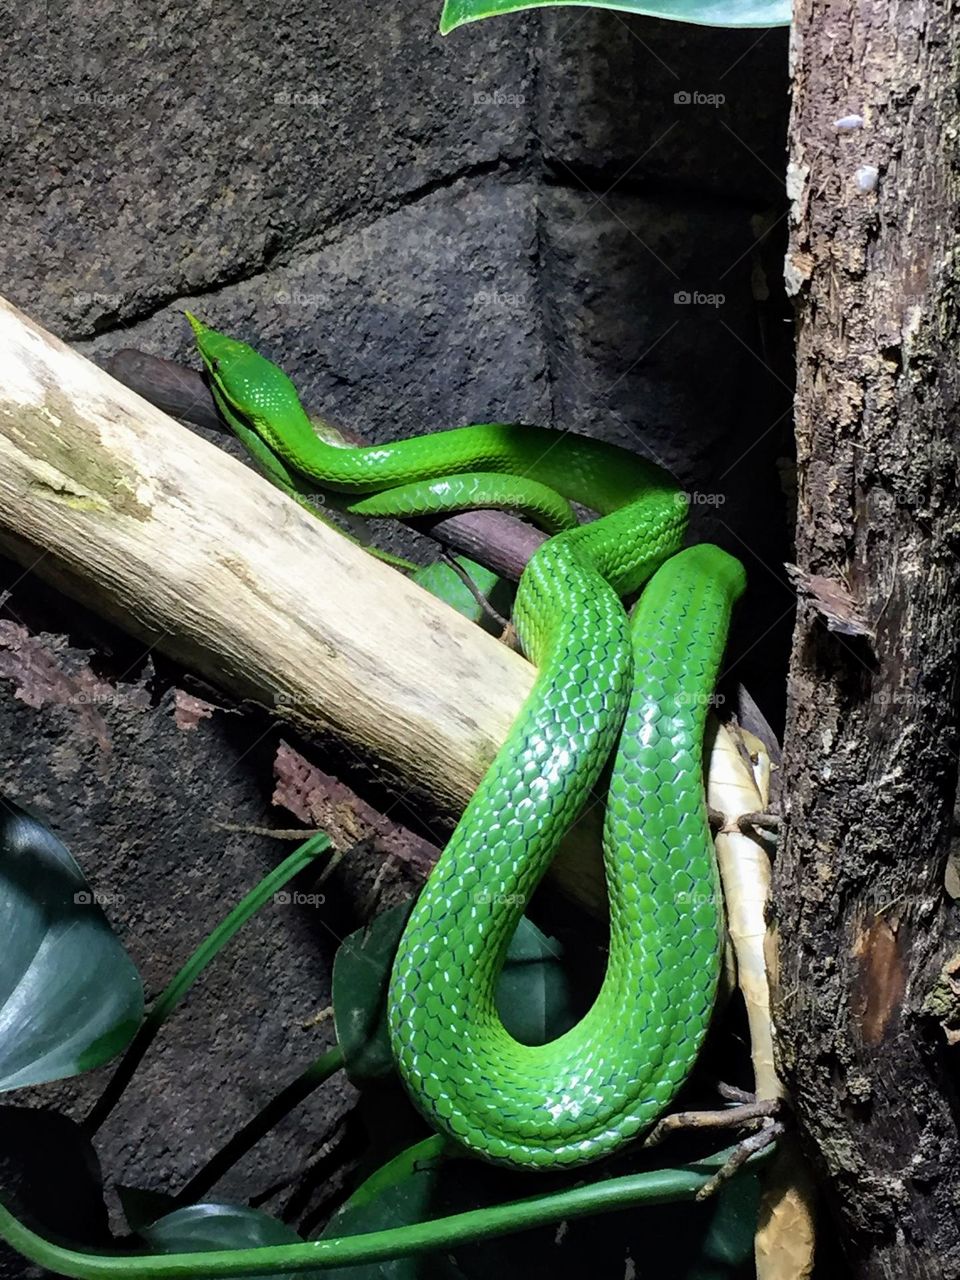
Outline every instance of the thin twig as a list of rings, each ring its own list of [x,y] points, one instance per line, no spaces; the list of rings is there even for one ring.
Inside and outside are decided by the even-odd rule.
[[[440,556],[441,562],[447,564],[461,579],[476,601],[488,616],[502,629],[506,629],[510,622],[495,609],[487,598],[474,583],[468,572],[445,547]]]

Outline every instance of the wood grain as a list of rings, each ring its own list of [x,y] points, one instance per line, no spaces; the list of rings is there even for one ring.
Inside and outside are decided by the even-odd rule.
[[[531,665],[412,583],[303,511],[262,478],[169,418],[5,303],[0,304],[0,522],[2,545],[20,563],[164,652],[242,697],[272,709],[307,732],[328,734],[374,760],[395,783],[429,792],[450,810],[461,807],[475,788],[533,681]]]
[[[66,593],[239,698],[264,706],[309,736],[331,740],[394,790],[459,815],[495,755],[534,680],[531,664],[416,585],[304,511],[261,477],[173,420],[0,299],[0,550]],[[552,868],[557,881],[593,911],[604,910],[604,883],[599,857],[601,807],[594,804],[580,817]]]

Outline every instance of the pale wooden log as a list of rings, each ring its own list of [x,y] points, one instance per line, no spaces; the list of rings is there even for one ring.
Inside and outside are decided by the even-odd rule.
[[[426,796],[454,814],[463,808],[503,739],[534,679],[530,664],[404,577],[311,516],[254,472],[184,428],[0,299],[0,549],[58,588],[234,694],[270,709],[308,734],[328,736],[378,768],[392,785]],[[603,895],[595,868],[567,874],[583,880],[578,894],[596,905]],[[598,810],[593,808],[570,845],[596,846]]]
[[[0,521],[5,549],[23,564],[179,661],[235,692],[281,713],[307,731],[328,733],[381,763],[400,783],[432,793],[450,810],[464,805],[506,732],[532,682],[533,670],[525,660],[301,509],[261,477],[173,421],[8,305],[0,303]]]

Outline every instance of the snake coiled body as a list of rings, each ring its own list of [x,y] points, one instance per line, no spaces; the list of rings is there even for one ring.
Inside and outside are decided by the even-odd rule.
[[[713,545],[681,550],[687,504],[667,473],[614,446],[526,426],[485,424],[369,448],[339,449],[318,440],[288,378],[250,349],[194,322],[200,349],[220,397],[284,461],[317,484],[363,495],[353,508],[366,514],[411,514],[474,505],[480,491],[489,505],[548,512],[556,533],[533,556],[519,585],[514,620],[525,652],[539,670],[534,687],[414,907],[394,963],[388,998],[389,1031],[397,1066],[415,1102],[437,1128],[474,1153],[521,1169],[567,1166],[602,1157],[644,1130],[666,1107],[687,1075],[709,1025],[720,968],[722,908],[703,792],[702,748],[706,715],[722,657],[730,612],[745,583],[740,563]],[[532,892],[616,746],[605,820],[604,856],[610,903],[610,954],[602,989],[585,1017],[561,1038],[541,1046],[521,1045],[506,1032],[496,1011],[495,992],[507,947]],[[593,507],[602,518],[581,526],[558,496]],[[620,601],[647,583],[630,622]]]

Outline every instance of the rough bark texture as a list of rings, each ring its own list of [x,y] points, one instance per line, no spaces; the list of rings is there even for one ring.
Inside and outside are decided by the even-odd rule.
[[[832,0],[803,0],[797,13],[791,171],[794,224],[786,278],[799,294],[797,431],[799,486],[797,565],[806,584],[794,641],[785,750],[789,833],[778,867],[775,897],[780,941],[779,1048],[803,1126],[825,1174],[826,1197],[838,1217],[851,1274],[861,1278],[960,1276],[960,1144],[957,1131],[956,1050],[949,1047],[957,1002],[948,964],[957,952],[957,910],[943,889],[957,774],[958,667],[960,663],[960,530],[958,522],[958,129],[956,3],[877,1],[851,7]]]

